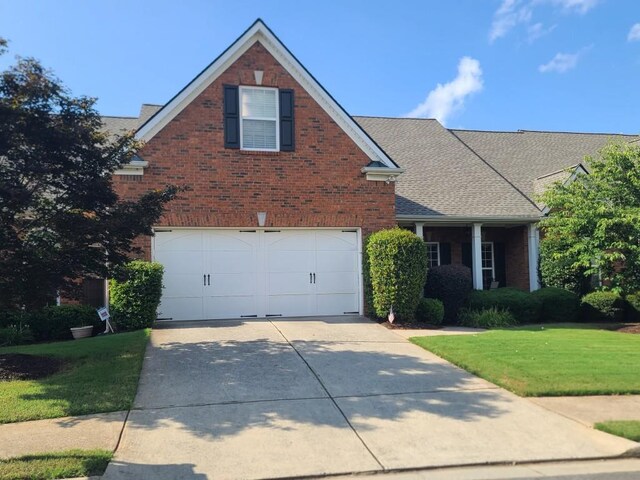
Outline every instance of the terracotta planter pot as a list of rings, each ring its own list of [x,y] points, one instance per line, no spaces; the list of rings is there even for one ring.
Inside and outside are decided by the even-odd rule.
[[[90,337],[92,335],[93,327],[91,324],[90,326],[86,326],[73,328],[70,328],[72,334],[74,339],[78,339]]]

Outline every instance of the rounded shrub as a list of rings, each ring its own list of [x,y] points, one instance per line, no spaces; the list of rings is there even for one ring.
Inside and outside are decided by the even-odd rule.
[[[110,296],[110,312],[118,329],[125,330],[132,330],[150,327],[155,320],[162,293],[163,266],[159,263],[134,260],[122,266],[117,273],[116,277],[109,280]]]
[[[582,317],[584,321],[596,323],[605,322],[620,322],[624,321],[625,313],[625,303],[622,297],[617,293],[610,291],[595,291],[584,296],[581,301]]]
[[[530,295],[542,301],[540,316],[540,321],[552,323],[567,322],[575,322],[579,320],[580,304],[580,299],[578,295],[573,292],[561,288],[551,287],[546,287],[532,292]]]
[[[492,307],[490,308],[475,309],[463,308],[461,309],[458,316],[458,323],[462,326],[476,328],[501,328],[514,326],[518,324],[517,320],[509,310]]]
[[[425,322],[434,325],[438,325],[442,324],[444,317],[444,306],[441,300],[430,298],[424,298],[419,301],[416,311],[416,319],[421,322]]]
[[[366,254],[364,263],[368,270],[364,281],[368,283],[369,297],[373,307],[370,311],[379,317],[385,317],[392,307],[398,319],[413,320],[417,306],[422,296],[426,273],[426,251],[424,241],[408,230],[394,228],[373,233],[368,237],[366,245]]]
[[[467,306],[471,309],[478,310],[494,308],[500,310],[507,310],[512,313],[516,320],[522,324],[527,324],[539,322],[542,308],[542,299],[531,294],[515,288],[499,288],[494,290],[475,290],[468,295]]]
[[[472,280],[471,271],[468,267],[461,265],[442,265],[433,267],[428,271],[424,294],[428,298],[432,298],[440,300],[443,304],[445,313],[444,320],[448,323],[455,323],[459,309],[464,305],[467,297],[472,290]]]
[[[626,304],[627,310],[626,321],[637,323],[640,323],[640,292],[635,292],[637,293],[630,294],[626,296]]]

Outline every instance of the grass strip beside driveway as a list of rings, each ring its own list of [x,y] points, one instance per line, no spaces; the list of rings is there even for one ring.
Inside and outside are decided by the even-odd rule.
[[[640,394],[640,336],[591,328],[557,325],[546,325],[489,331],[478,335],[414,337],[411,341],[462,368],[491,382],[522,396],[566,396],[624,394]]]
[[[633,441],[640,442],[640,421],[634,420],[630,420],[628,421],[609,421],[595,424],[595,428],[602,431],[615,435],[626,438]]]
[[[62,452],[29,455],[0,461],[0,480],[44,480],[68,478],[97,475],[102,475],[112,457],[112,453],[105,450],[70,450]]]
[[[0,423],[6,423],[123,410],[130,409],[135,396],[146,345],[149,337],[149,330],[141,330],[133,332],[91,338],[80,340],[16,347],[0,348],[0,353],[19,353],[57,357],[63,359],[66,364],[62,371],[48,377],[37,380],[0,381]]]

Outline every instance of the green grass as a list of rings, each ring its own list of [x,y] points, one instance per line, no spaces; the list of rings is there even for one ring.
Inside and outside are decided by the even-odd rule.
[[[615,435],[629,439],[633,441],[640,442],[640,421],[629,420],[631,421],[609,421],[595,424],[595,428],[602,431]]]
[[[70,450],[65,452],[48,453],[24,456],[0,461],[0,480],[43,480],[67,478],[95,475],[102,475],[112,457],[112,453],[105,450]]]
[[[40,380],[20,381],[0,381],[0,423],[5,423],[129,409],[133,402],[149,333],[148,329],[132,332],[72,341],[16,347],[1,348],[0,353],[20,353],[58,357],[68,362],[61,372]]]
[[[635,335],[595,329],[588,326],[546,325],[541,326],[496,330],[474,335],[426,337],[414,337],[411,341],[470,372],[522,396],[542,396],[620,394],[640,394],[640,335]]]

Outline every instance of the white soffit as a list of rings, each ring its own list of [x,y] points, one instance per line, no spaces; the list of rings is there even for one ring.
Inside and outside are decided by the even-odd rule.
[[[354,121],[342,108],[295,58],[261,20],[258,20],[212,63],[189,84],[143,125],[139,129],[136,134],[137,139],[147,142],[152,138],[225,71],[255,43],[260,42],[266,49],[291,75],[360,148],[365,152],[372,161],[379,161],[392,169],[399,168],[366,133]]]

